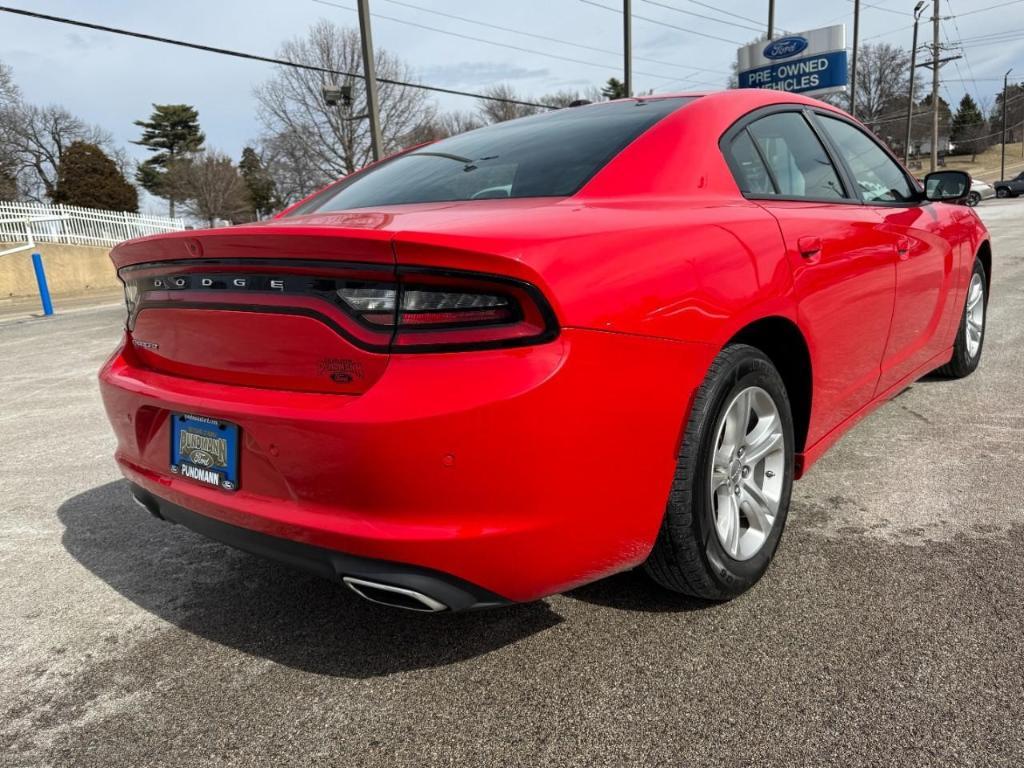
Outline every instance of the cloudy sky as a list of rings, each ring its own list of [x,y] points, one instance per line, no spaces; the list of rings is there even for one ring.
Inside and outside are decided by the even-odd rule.
[[[245,144],[259,134],[252,89],[272,74],[271,66],[0,13],[0,59],[10,64],[27,100],[37,103],[57,103],[113,132],[125,144],[139,136],[131,121],[148,116],[151,103],[190,103],[197,106],[208,143],[237,157]],[[421,82],[476,92],[496,82],[508,82],[524,97],[567,88],[585,89],[621,72],[621,20],[619,0],[371,0],[375,43],[405,59]],[[357,27],[354,0],[6,0],[14,7],[271,56],[284,39],[299,36],[320,17]],[[719,88],[725,83],[737,46],[757,37],[767,16],[767,0],[633,0],[635,90],[668,91]],[[943,96],[955,104],[967,90],[988,109],[1008,67],[1016,67],[1016,79],[1024,79],[1024,0],[943,0],[944,44],[963,42],[964,59],[943,68]],[[848,43],[852,35],[852,0],[776,0],[776,26],[792,32],[846,22]],[[913,0],[864,0],[861,39],[910,47]],[[446,109],[473,109],[473,99],[438,95],[438,105]],[[930,39],[930,25],[922,25],[922,39]],[[145,156],[139,147],[129,147],[134,156]]]

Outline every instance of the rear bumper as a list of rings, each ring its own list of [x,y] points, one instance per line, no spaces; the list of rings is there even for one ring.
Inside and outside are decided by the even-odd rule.
[[[348,575],[352,562],[372,561],[456,584],[471,597],[455,600],[460,605],[536,599],[637,565],[646,558],[657,534],[673,474],[682,425],[692,396],[713,356],[711,347],[616,334],[567,329],[552,343],[527,348],[460,353],[394,356],[380,380],[366,394],[352,396],[280,391],[204,382],[157,373],[140,365],[129,346],[113,356],[100,373],[100,392],[118,440],[117,462],[142,498],[145,493],[180,517],[220,524],[273,538],[274,548],[258,537],[260,552],[288,560],[293,550],[279,540],[313,549],[314,556],[296,558],[326,576]],[[240,489],[231,494],[170,474],[168,412],[191,412],[233,422],[241,426]]]
[[[282,562],[292,567],[334,580],[353,578],[403,588],[433,598],[449,610],[455,611],[500,606],[510,601],[451,575],[425,568],[359,557],[287,539],[272,536],[222,522],[191,511],[160,498],[133,483],[131,490],[134,499],[159,519],[182,525],[209,538],[250,553]]]

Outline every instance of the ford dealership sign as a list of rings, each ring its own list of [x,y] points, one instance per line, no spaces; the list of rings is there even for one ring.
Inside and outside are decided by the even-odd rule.
[[[774,39],[766,43],[760,42],[740,48],[738,52],[738,83],[740,88],[766,88],[813,95],[845,90],[848,79],[845,28],[842,24]]]
[[[766,58],[774,60],[795,56],[804,51],[808,46],[808,40],[801,36],[790,36],[770,42],[763,50],[763,54]]]

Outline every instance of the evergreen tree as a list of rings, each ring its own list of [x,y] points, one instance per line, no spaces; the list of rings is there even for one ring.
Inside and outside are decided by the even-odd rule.
[[[1003,102],[1005,98],[1007,108],[1006,113],[1007,142],[1020,141],[1022,133],[1024,133],[1024,83],[1009,83],[1005,91],[1001,89],[996,98],[990,116],[991,131],[998,134],[1002,130],[1003,120]],[[995,136],[997,143],[1000,136]]]
[[[255,149],[251,147],[245,147],[238,167],[248,192],[249,199],[257,219],[261,218],[274,210],[279,204],[277,198],[275,183]]]
[[[602,96],[609,100],[624,98],[628,97],[624,83],[614,77],[610,77],[606,84],[601,90]]]
[[[932,134],[932,107],[931,94],[929,93],[915,105],[912,127],[912,153],[929,152]],[[944,151],[945,147],[943,142],[948,139],[950,126],[952,121],[952,115],[949,105],[941,95],[938,100],[940,152]]]
[[[957,110],[952,119],[950,138],[955,143],[959,143],[971,127],[983,123],[984,119],[977,105],[970,94],[965,94],[960,102]]]
[[[976,159],[977,154],[987,147],[986,135],[988,131],[984,118],[976,103],[969,94],[965,94],[959,105],[956,114],[952,117],[950,137],[955,146],[958,153],[972,153],[972,161]]]
[[[58,169],[56,185],[52,197],[54,203],[65,204],[116,211],[136,212],[138,208],[138,195],[136,189],[125,178],[113,160],[94,144],[76,140],[64,152]]]
[[[176,163],[187,159],[188,155],[202,150],[205,137],[199,127],[197,110],[189,105],[181,104],[153,105],[154,109],[149,121],[134,121],[143,131],[141,139],[135,143],[155,153],[138,167],[137,181],[150,193],[168,199],[170,217],[175,217],[175,190],[165,182],[168,170]]]

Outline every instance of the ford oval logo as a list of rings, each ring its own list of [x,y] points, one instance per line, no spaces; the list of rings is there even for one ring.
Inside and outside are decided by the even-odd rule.
[[[801,36],[790,36],[771,41],[764,49],[763,54],[766,58],[774,60],[794,56],[804,51],[808,46],[808,40]]]

